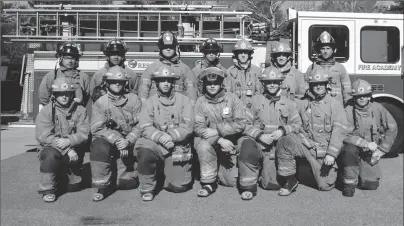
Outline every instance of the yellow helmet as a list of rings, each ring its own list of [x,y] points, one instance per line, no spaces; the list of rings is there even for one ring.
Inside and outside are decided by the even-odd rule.
[[[220,76],[223,80],[226,76],[226,75],[224,71],[216,67],[210,67],[203,70],[200,75],[201,79],[202,80],[206,79],[208,81],[216,81]]]
[[[240,40],[234,45],[233,49],[233,53],[238,51],[242,51],[244,50],[248,51],[252,53],[254,52],[254,50],[250,42],[244,39],[241,40]]]
[[[351,96],[359,96],[363,95],[372,94],[372,88],[370,84],[367,81],[359,79],[352,83],[352,89]]]
[[[106,73],[106,80],[117,80],[126,81],[128,80],[126,70],[121,67],[117,65],[116,66],[110,67]]]
[[[52,92],[73,92],[75,91],[75,87],[69,80],[64,77],[59,77],[55,79],[52,85]]]
[[[152,77],[152,79],[165,78],[179,79],[179,76],[176,75],[171,67],[167,65],[162,65],[156,70],[158,71],[153,72]]]
[[[321,67],[317,67],[315,70],[311,70],[307,75],[308,79],[307,82],[310,83],[316,83],[325,82],[329,82],[331,78],[325,70],[325,69]]]
[[[329,46],[334,49],[336,47],[336,43],[334,38],[326,31],[322,32],[318,38],[317,38],[315,46],[317,48],[319,48],[323,46]]]
[[[289,44],[287,43],[277,42],[273,48],[272,47],[271,55],[272,55],[280,53],[285,53],[292,54],[292,51]]]
[[[260,81],[283,81],[285,78],[283,74],[277,69],[273,67],[269,67],[264,70],[259,78]]]

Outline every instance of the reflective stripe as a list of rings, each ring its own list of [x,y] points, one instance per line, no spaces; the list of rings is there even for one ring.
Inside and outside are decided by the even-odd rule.
[[[295,114],[295,115],[291,117],[290,121],[293,121],[295,118],[300,117],[299,114]]]
[[[152,123],[145,123],[139,126],[141,130],[142,129],[146,127],[151,126],[154,124]]]
[[[292,131],[292,130],[291,126],[287,126],[289,125],[283,127],[285,128],[287,134],[291,133]]]
[[[344,178],[343,180],[345,184],[357,184],[357,180],[355,179],[348,179]]]
[[[248,183],[249,182],[254,182],[258,180],[258,178],[256,177],[240,177],[240,182]]]
[[[109,184],[109,179],[105,179],[95,180],[93,178],[92,183],[95,184]]]
[[[173,129],[173,130],[179,139],[181,136],[181,135],[177,129]]]
[[[338,154],[339,150],[340,149],[332,145],[329,145],[328,150],[332,151],[333,153]]]
[[[101,127],[102,124],[103,126],[104,122],[105,121],[99,121],[95,123],[93,123],[92,127]]]
[[[201,116],[197,115],[195,117],[196,121],[201,122],[202,120],[203,122],[205,118]]]
[[[51,190],[55,187],[53,186],[55,185],[51,184],[48,186],[44,186],[41,184],[39,184],[39,190],[44,191],[49,190]]]
[[[387,126],[388,124],[389,129],[391,129],[396,128],[396,124],[392,123],[388,123]]]
[[[246,115],[252,119],[255,117],[248,111],[244,112],[246,113]]]
[[[156,131],[152,134],[151,139],[152,140],[154,141],[156,136],[158,135],[160,131]]]
[[[339,122],[338,121],[334,121],[334,126],[336,126],[341,128],[345,130],[348,130],[347,126],[346,126]]]
[[[255,136],[259,133],[259,129],[255,128],[254,128],[252,129],[251,130],[251,131],[249,135],[250,135],[250,136],[255,138]]]
[[[190,122],[192,120],[186,117],[183,117],[184,121],[186,121]]]

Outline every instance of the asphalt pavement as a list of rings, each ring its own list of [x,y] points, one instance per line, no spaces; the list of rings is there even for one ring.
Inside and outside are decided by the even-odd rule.
[[[31,225],[52,226],[103,225],[211,225],[337,225],[403,225],[403,155],[393,159],[382,159],[380,163],[382,168],[383,177],[380,188],[375,191],[369,191],[357,190],[353,198],[347,198],[342,196],[340,191],[336,189],[328,192],[321,192],[301,184],[291,196],[285,197],[278,196],[276,191],[258,190],[258,195],[251,201],[242,201],[236,189],[219,186],[218,191],[208,198],[197,198],[196,194],[200,184],[196,181],[192,190],[181,194],[175,194],[163,191],[157,195],[153,202],[142,202],[138,190],[119,191],[113,194],[102,202],[96,203],[91,201],[93,189],[87,188],[80,192],[64,194],[54,203],[49,204],[42,201],[41,196],[37,193],[38,183],[39,163],[33,146],[35,142],[33,128],[5,128],[1,133],[1,225]],[[90,181],[90,167],[87,153],[85,158],[84,169],[84,178],[88,185]]]

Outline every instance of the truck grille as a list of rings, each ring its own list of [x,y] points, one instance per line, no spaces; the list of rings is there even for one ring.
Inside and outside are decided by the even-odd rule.
[[[382,84],[371,84],[372,91],[374,91],[383,92],[384,90],[384,85]]]

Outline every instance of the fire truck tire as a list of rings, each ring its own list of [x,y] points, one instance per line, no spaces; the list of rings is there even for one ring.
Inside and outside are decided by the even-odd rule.
[[[402,107],[400,109],[400,106],[389,101],[381,101],[380,104],[381,104],[388,110],[395,120],[397,124],[398,128],[397,136],[390,152],[383,157],[388,158],[392,158],[397,157],[399,153],[403,153],[403,147],[404,149],[403,143],[404,117],[403,118],[404,111]]]

